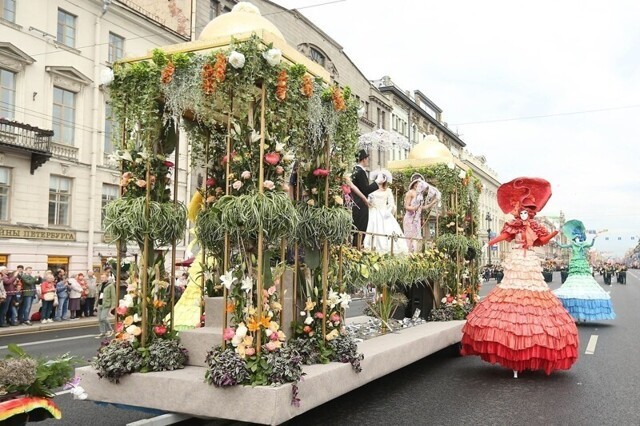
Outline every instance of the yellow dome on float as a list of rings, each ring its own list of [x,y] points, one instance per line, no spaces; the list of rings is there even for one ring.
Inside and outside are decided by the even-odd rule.
[[[234,6],[231,12],[220,15],[207,24],[197,40],[210,40],[233,36],[237,34],[266,31],[284,40],[284,36],[275,25],[261,15],[259,9],[250,3],[246,2],[240,2]]]
[[[408,153],[407,159],[403,160],[392,161],[388,163],[388,168],[397,170],[401,169],[425,167],[436,164],[445,164],[454,163],[454,156],[444,143],[439,141],[435,135],[428,135],[423,141],[415,145]]]

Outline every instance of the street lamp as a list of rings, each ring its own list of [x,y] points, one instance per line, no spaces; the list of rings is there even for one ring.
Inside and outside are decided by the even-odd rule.
[[[487,233],[488,237],[488,243],[491,239],[491,225],[492,217],[489,211],[487,213],[485,217],[488,225]],[[489,243],[487,247],[488,251],[488,264],[491,265],[491,248]]]

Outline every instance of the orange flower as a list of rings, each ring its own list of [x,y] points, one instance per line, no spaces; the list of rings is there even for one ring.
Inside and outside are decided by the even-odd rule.
[[[216,56],[216,60],[214,66],[215,71],[214,72],[214,76],[215,80],[219,83],[223,82],[225,80],[227,63],[227,59],[224,53],[220,52]]]
[[[202,72],[203,90],[206,95],[210,95],[214,93],[216,88],[215,73],[214,66],[207,62],[203,67]]]
[[[346,106],[341,90],[336,86],[335,86],[332,91],[332,98],[334,107],[336,111],[342,111],[346,110]]]
[[[164,307],[166,304],[166,302],[157,299],[153,301],[153,306],[155,309],[159,309]]]
[[[288,78],[286,70],[282,70],[279,74],[277,79],[276,90],[276,97],[278,100],[283,101],[286,99],[287,85]]]
[[[233,302],[228,302],[226,306],[226,312],[229,313],[233,313],[234,311],[235,306]]]
[[[306,97],[309,98],[313,95],[313,80],[311,76],[307,74],[303,76],[302,86],[301,89],[302,94]]]
[[[175,70],[175,66],[173,62],[169,62],[162,71],[162,73],[161,80],[163,84],[169,84],[172,80]]]
[[[267,316],[263,314],[260,321],[260,325],[266,329],[267,328],[269,328],[271,321],[270,317]]]
[[[256,321],[255,317],[251,316],[253,317],[249,317],[247,323],[247,329],[250,331],[258,331],[260,328],[260,322]]]

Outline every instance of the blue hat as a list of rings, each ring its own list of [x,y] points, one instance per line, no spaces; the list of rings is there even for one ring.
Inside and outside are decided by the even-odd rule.
[[[586,240],[586,232],[584,224],[579,220],[568,220],[562,227],[562,232],[568,239],[572,240],[576,237],[580,237],[581,241]]]

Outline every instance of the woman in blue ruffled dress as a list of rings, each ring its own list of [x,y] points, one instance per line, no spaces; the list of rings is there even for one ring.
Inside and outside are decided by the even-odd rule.
[[[593,246],[596,236],[590,243],[586,242],[585,228],[582,222],[578,220],[570,220],[563,227],[563,233],[571,240],[571,244],[557,244],[562,248],[571,248],[572,254],[569,266],[568,277],[563,285],[554,292],[570,315],[577,321],[587,321],[615,319],[615,315],[611,302],[610,296],[593,278],[587,258],[588,249]]]

